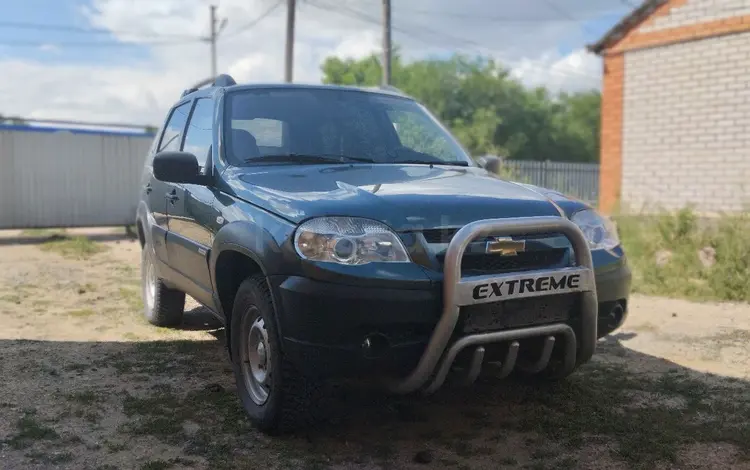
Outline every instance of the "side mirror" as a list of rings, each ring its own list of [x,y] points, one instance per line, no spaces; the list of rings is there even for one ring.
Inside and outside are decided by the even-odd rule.
[[[480,166],[492,173],[499,174],[501,168],[502,160],[498,157],[491,155],[486,155],[478,158],[477,160]]]
[[[164,151],[156,154],[153,160],[153,169],[154,177],[161,181],[176,183],[184,183],[204,185],[208,185],[209,181],[209,177],[200,173],[200,167],[196,157],[192,153],[176,151]]]

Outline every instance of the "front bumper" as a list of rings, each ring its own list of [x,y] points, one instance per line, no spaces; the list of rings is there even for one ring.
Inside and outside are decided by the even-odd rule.
[[[299,276],[273,276],[270,280],[275,299],[279,325],[283,338],[284,354],[304,370],[330,376],[343,376],[370,375],[377,373],[394,376],[404,376],[417,367],[443,312],[443,282],[409,284],[409,289],[357,286],[321,281]],[[594,276],[597,292],[598,338],[619,327],[626,316],[631,274],[623,254],[619,252],[592,252],[595,266]],[[622,306],[623,312],[615,322],[609,318],[615,306]],[[556,327],[559,334],[568,335],[567,329]],[[573,318],[569,326],[581,330]]]

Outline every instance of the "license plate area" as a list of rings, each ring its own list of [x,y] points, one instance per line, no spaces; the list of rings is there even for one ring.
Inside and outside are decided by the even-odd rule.
[[[480,304],[461,307],[460,312],[461,332],[467,334],[516,328],[568,321],[575,304],[577,294],[560,294],[547,296]]]

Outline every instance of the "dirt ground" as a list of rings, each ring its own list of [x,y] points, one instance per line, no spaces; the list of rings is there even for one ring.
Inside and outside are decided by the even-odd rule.
[[[364,469],[391,468],[581,468],[585,469],[668,468],[750,468],[750,305],[703,303],[637,296],[632,299],[630,316],[623,328],[600,342],[595,359],[565,381],[554,386],[483,377],[470,389],[446,388],[433,397],[394,398],[375,391],[351,387],[338,390],[328,412],[331,420],[303,436],[270,438],[255,431],[245,419],[237,400],[221,329],[207,312],[190,303],[183,327],[176,329],[155,328],[142,320],[139,281],[140,245],[123,235],[104,230],[85,238],[35,238],[51,234],[40,231],[0,236],[0,469],[56,468],[85,469],[247,468]]]

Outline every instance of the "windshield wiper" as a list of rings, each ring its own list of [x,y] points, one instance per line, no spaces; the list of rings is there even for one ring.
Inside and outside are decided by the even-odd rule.
[[[406,164],[418,164],[441,165],[445,165],[462,166],[466,167],[469,166],[469,162],[459,160],[451,161],[436,161],[414,160],[397,160],[392,162],[397,164],[401,163]]]
[[[343,163],[355,161],[359,162],[374,163],[373,159],[332,154],[311,154],[287,153],[285,154],[276,154],[264,155],[257,157],[253,157],[245,159],[245,163],[262,162],[291,162],[314,163]]]

